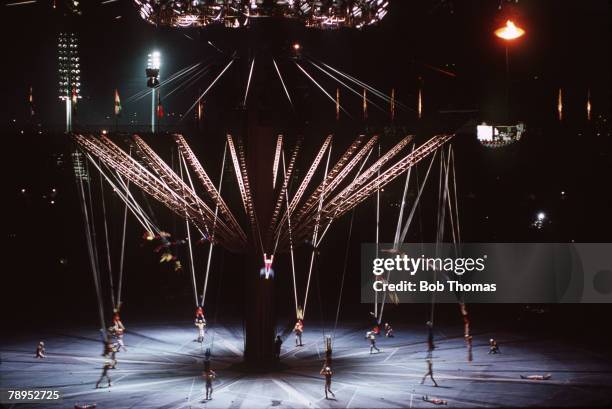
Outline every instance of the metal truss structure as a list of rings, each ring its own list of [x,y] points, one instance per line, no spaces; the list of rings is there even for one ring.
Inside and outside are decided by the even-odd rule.
[[[328,226],[335,220],[355,207],[449,141],[454,135],[450,134],[436,135],[390,165],[414,138],[408,135],[366,168],[365,163],[379,138],[375,134],[364,144],[366,136],[361,134],[346,150],[323,178],[322,182],[306,196],[310,184],[332,142],[332,135],[326,138],[295,192],[289,190],[302,140],[296,142],[287,165],[283,148],[278,154],[283,178],[274,191],[276,195],[275,206],[270,220],[263,221],[267,228],[263,230],[257,217],[250,187],[245,152],[240,140],[228,134],[227,141],[244,210],[250,226],[251,236],[247,237],[237,218],[226,203],[183,136],[174,134],[174,139],[185,165],[185,169],[191,169],[202,186],[207,197],[203,199],[169,166],[163,161],[143,139],[135,135],[132,140],[142,164],[129,155],[106,136],[73,135],[75,141],[88,155],[91,159],[96,158],[104,165],[132,183],[181,217],[185,218],[201,231],[206,231],[211,240],[234,252],[246,252],[261,247],[262,252],[273,254],[276,250],[283,251],[288,249],[291,239],[295,244],[310,236],[321,226]],[[219,210],[220,218],[212,207]],[[346,181],[352,175],[352,181]]]
[[[301,21],[307,27],[326,29],[335,29],[343,27],[351,27],[360,28],[377,23],[386,15],[388,7],[387,0],[222,0],[200,0],[194,1],[180,0],[133,0],[141,16],[147,22],[157,25],[175,27],[203,27],[213,25],[219,25],[232,28],[238,28],[248,26],[253,19],[270,18],[283,18]]]

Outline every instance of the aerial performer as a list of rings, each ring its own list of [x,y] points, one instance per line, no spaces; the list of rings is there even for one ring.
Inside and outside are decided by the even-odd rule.
[[[428,370],[422,379],[421,384],[424,384],[425,380],[429,376],[434,384],[435,387],[439,387],[433,376],[433,361],[430,355],[426,360],[427,364]]]
[[[197,342],[202,343],[204,340],[204,336],[206,324],[206,322],[202,315],[202,318],[196,317],[195,321],[195,325],[198,329],[198,335]]]
[[[204,312],[202,306],[197,306],[195,313],[195,318],[197,319],[201,319],[205,321]]]
[[[372,327],[371,332],[374,332],[375,335],[378,335],[380,332],[380,330],[377,316],[376,315],[374,312],[370,312],[371,317],[372,321]]]
[[[264,253],[264,266],[260,271],[260,276],[262,276],[266,278],[267,279],[271,277],[274,277],[274,272],[272,268],[273,261],[274,259],[274,255],[270,255],[269,259],[266,253]]]
[[[326,365],[325,364],[320,372],[321,376],[322,374],[325,378],[325,398],[328,399],[328,393],[335,397],[335,395],[331,390],[331,384],[333,373],[331,366]]]
[[[332,365],[332,340],[330,336],[326,336],[325,339],[325,365],[330,366]]]
[[[295,336],[295,340],[296,346],[303,346],[302,340],[302,336],[304,328],[303,320],[302,319],[298,319],[294,327]]]
[[[120,351],[122,349],[127,352],[127,349],[124,344],[123,338],[125,330],[125,327],[121,321],[118,308],[115,308],[114,311],[113,320],[111,326],[107,329],[110,335],[117,345],[117,351]]]
[[[464,336],[467,337],[470,335],[470,323],[467,308],[465,304],[463,303],[459,303],[461,312],[463,318],[464,324]]]
[[[468,362],[472,362],[473,358],[472,349],[472,336],[470,335],[468,335],[464,337],[468,351]]]

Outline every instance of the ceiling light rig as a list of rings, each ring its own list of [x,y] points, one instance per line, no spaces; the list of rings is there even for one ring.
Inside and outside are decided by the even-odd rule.
[[[284,18],[301,21],[307,27],[323,29],[334,29],[346,27],[362,28],[366,26],[378,23],[386,14],[388,10],[388,0],[327,0],[314,2],[310,0],[219,0],[215,1],[201,0],[134,0],[141,17],[148,22],[154,25],[176,27],[203,27],[211,25],[219,25],[232,28],[238,28],[248,26],[252,19],[269,18]]]

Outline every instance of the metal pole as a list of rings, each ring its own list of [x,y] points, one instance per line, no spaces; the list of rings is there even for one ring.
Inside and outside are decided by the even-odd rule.
[[[155,109],[156,89],[152,87],[152,91],[151,93],[152,97],[151,102],[151,132],[155,134],[155,120],[156,114]]]
[[[70,98],[66,98],[65,100],[66,106],[66,132],[68,133],[72,132],[72,107]]]

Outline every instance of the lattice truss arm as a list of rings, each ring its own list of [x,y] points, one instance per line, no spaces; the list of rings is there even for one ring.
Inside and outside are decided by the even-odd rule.
[[[306,190],[311,180],[315,173],[317,168],[330,144],[333,136],[329,135],[325,140],[318,152],[314,160],[291,200],[289,205],[284,214],[280,222],[276,228],[274,236],[280,234],[287,221],[288,216],[294,212]]]
[[[239,236],[239,231],[235,231],[228,227],[222,220],[218,220],[215,216],[215,212],[204,202],[197,195],[150,147],[139,136],[135,135],[133,138],[137,148],[137,152],[153,172],[175,192],[179,193],[192,209],[196,209],[205,225],[209,237],[213,237],[212,227],[214,223],[215,229],[214,235],[219,234],[226,236],[229,239],[235,240],[237,244],[245,244],[244,238]]]
[[[282,186],[279,192],[268,229],[268,233],[266,237],[266,246],[268,249],[276,238],[275,233],[277,223],[284,203],[286,202],[285,197],[288,193],[289,183],[295,167],[295,163],[301,146],[301,139],[298,139],[294,148],[286,170],[284,171],[285,175]]]
[[[364,171],[341,191],[330,199],[324,201],[321,211],[321,223],[326,224],[330,223],[352,209],[376,191],[383,188],[414,165],[451,139],[455,135],[439,135],[432,138],[401,159],[377,176],[378,172],[389,162],[400,153],[403,148],[412,140],[412,136],[407,136],[380,158],[372,165]],[[293,239],[297,242],[310,236],[317,221],[316,214],[305,210],[304,216],[296,224],[293,230]],[[371,148],[366,145],[360,152],[367,153]],[[332,189],[328,192],[332,194]]]
[[[230,149],[230,154],[234,168],[244,208],[249,220],[253,236],[253,242],[256,243],[259,236],[259,229],[250,187],[245,156],[244,147],[238,138],[234,139],[229,133],[227,136],[228,145]]]
[[[164,181],[121,149],[109,139],[103,136],[99,139],[93,136],[73,135],[74,141],[87,152],[98,158],[109,168],[114,170],[181,217],[185,217],[201,230],[208,230],[214,221],[214,213],[198,207],[204,204],[186,185],[182,187],[177,191],[171,187]],[[244,251],[244,243],[240,242],[234,233],[223,223],[218,223],[219,228],[215,237],[215,241],[227,248],[234,251]],[[162,167],[158,162],[157,166]],[[169,174],[164,176],[168,178]]]
[[[406,136],[349,184],[338,194],[330,201],[335,205],[344,201],[353,193],[366,183],[381,170],[381,168],[398,154],[409,144],[413,137],[411,136]],[[348,165],[344,167],[339,166],[340,170],[335,178],[328,185],[324,183],[325,187],[322,210],[328,208],[330,203],[326,200],[348,175],[374,146],[378,138],[375,134],[368,142],[348,163]],[[303,208],[299,218],[295,221],[294,236],[297,240],[305,237],[318,219],[317,214],[318,209],[317,202],[319,197],[314,191],[316,199],[309,205]],[[348,152],[354,153],[358,148],[353,146],[358,143],[359,137],[349,149]],[[345,154],[341,159],[346,161]],[[322,211],[322,216],[327,214]],[[284,237],[289,233],[285,232]]]
[[[246,235],[233,214],[221,196],[203,167],[182,135],[176,134],[174,138],[179,150],[185,159],[186,162],[191,168],[211,199],[219,209],[222,217],[229,227],[234,230],[241,240],[246,243]]]

